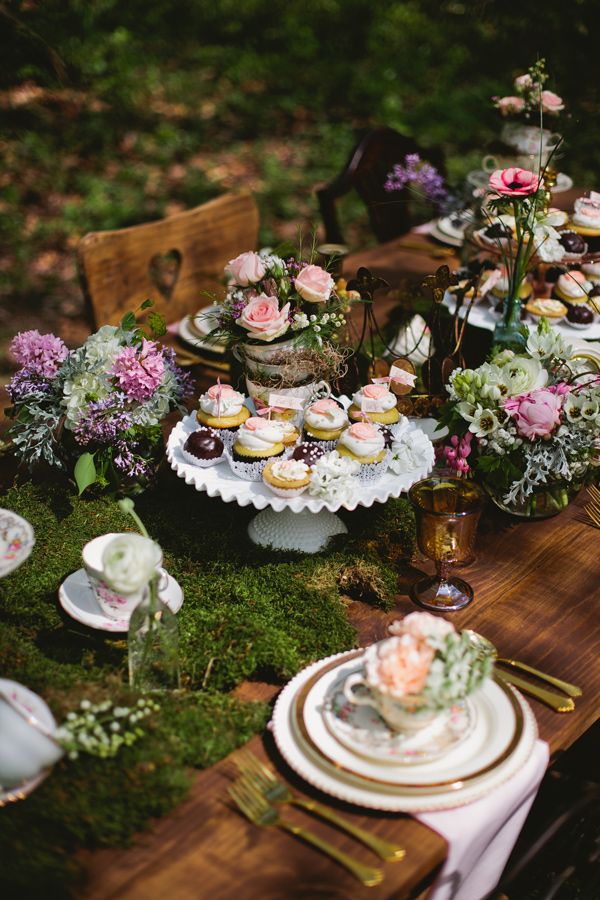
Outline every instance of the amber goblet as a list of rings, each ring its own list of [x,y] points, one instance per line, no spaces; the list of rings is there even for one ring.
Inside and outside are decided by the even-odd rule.
[[[455,477],[433,476],[416,483],[410,489],[408,495],[416,514],[417,541],[421,552],[436,563],[436,575],[419,579],[410,589],[410,597],[418,606],[435,611],[457,611],[468,605],[473,600],[473,589],[466,581],[450,574],[452,565],[467,561],[471,558],[477,525],[485,500],[485,495],[479,486],[470,480]]]

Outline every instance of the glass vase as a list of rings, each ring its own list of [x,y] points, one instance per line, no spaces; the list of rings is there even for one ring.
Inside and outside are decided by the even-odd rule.
[[[581,483],[560,481],[549,485],[535,487],[530,495],[525,500],[506,504],[501,497],[489,491],[489,494],[494,504],[501,510],[517,517],[531,519],[544,519],[557,515],[564,510],[577,495],[581,487]]]
[[[175,690],[179,688],[178,627],[176,616],[159,597],[157,586],[154,581],[149,586],[142,599],[131,614],[128,633],[129,679],[131,686],[144,692],[154,691]]]
[[[520,352],[524,350],[526,346],[527,340],[523,332],[523,324],[521,318],[521,313],[522,301],[520,297],[515,297],[505,300],[504,313],[502,319],[498,321],[495,328],[493,338],[493,344],[503,349],[510,349],[516,352]]]

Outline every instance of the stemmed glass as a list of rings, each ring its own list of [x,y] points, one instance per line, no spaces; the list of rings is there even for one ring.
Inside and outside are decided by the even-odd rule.
[[[410,589],[410,597],[418,606],[435,611],[453,611],[462,609],[473,600],[473,590],[467,582],[455,576],[449,576],[453,564],[465,562],[471,557],[477,526],[486,496],[479,486],[472,481],[455,477],[433,476],[415,483],[407,494],[416,514],[417,540],[421,552],[436,563],[436,575],[419,579]]]

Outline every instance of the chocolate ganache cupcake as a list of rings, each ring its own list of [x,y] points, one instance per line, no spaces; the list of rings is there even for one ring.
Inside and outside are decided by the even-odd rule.
[[[224,443],[215,431],[209,428],[200,428],[189,435],[182,449],[182,454],[187,462],[203,467],[208,467],[217,464],[223,458],[224,450]]]

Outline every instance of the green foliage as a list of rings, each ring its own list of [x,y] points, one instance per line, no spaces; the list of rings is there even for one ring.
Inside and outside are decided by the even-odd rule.
[[[141,727],[148,734],[110,760],[83,755],[74,762],[61,761],[41,788],[25,801],[3,809],[0,818],[0,859],[4,884],[12,896],[34,896],[44,885],[44,897],[64,896],[77,879],[74,850],[125,843],[153,817],[163,814],[183,797],[189,780],[188,768],[211,765],[265,726],[269,713],[265,704],[238,701],[229,692],[245,678],[265,678],[283,683],[311,660],[355,646],[355,632],[345,616],[349,596],[389,608],[395,592],[398,562],[410,555],[414,546],[414,519],[406,501],[396,500],[348,515],[349,537],[338,538],[330,551],[312,556],[271,552],[254,547],[244,535],[250,511],[198,494],[167,471],[156,489],[136,499],[135,511],[164,550],[166,567],[184,588],[185,602],[178,615],[182,680],[186,690],[174,695]],[[126,641],[116,635],[90,631],[63,614],[55,597],[63,577],[81,566],[81,548],[89,539],[107,532],[132,530],[130,506],[103,498],[86,500],[67,494],[60,485],[26,483],[11,489],[1,503],[28,519],[35,529],[36,545],[27,563],[0,583],[0,671],[44,696],[59,722],[84,699],[131,705],[137,697],[127,687]]]
[[[88,452],[80,455],[74,467],[74,476],[80,497],[85,489],[95,483],[97,478],[97,473],[94,461],[94,455]]]

